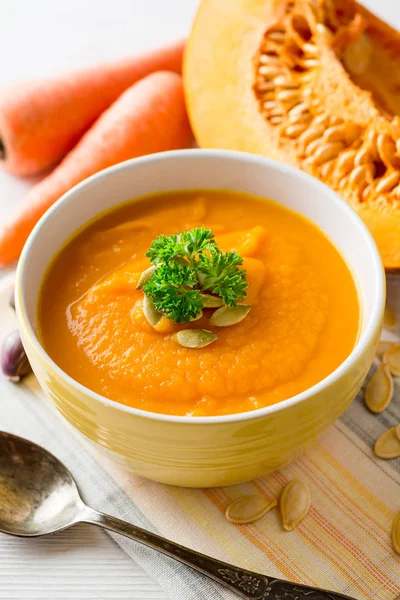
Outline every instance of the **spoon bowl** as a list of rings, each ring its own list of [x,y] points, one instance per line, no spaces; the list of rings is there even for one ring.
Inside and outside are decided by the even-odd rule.
[[[136,526],[92,509],[84,504],[72,475],[60,461],[46,450],[30,441],[5,432],[0,432],[0,532],[16,536],[29,537],[41,536],[60,531],[80,522],[86,522],[120,534],[139,542],[183,563],[235,592],[239,596],[246,599],[261,600],[279,600],[283,598],[296,598],[296,600],[355,600],[347,596],[273,578],[231,565],[182,546]]]
[[[84,506],[80,498],[76,484],[70,473],[65,466],[46,450],[27,440],[4,432],[0,432],[0,531],[11,535],[31,537],[44,535],[65,529],[77,522]]]

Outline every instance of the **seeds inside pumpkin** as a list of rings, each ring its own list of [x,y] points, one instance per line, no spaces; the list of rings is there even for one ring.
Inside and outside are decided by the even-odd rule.
[[[290,531],[296,528],[305,517],[309,510],[311,502],[311,497],[308,487],[301,481],[297,479],[293,479],[285,486],[280,499],[280,507],[282,518],[282,523],[283,527],[286,531]]]
[[[334,109],[329,102],[324,109],[324,100],[318,97],[316,81],[320,75],[320,61],[325,49],[334,47],[337,58],[344,66],[350,75],[365,81],[368,90],[368,65],[375,50],[374,44],[364,30],[356,9],[349,6],[349,13],[345,15],[326,1],[320,2],[318,10],[311,9],[311,4],[302,0],[294,0],[284,4],[284,8],[265,32],[256,61],[254,90],[261,112],[272,126],[277,126],[277,135],[283,138],[285,144],[291,144],[300,166],[305,170],[327,182],[350,202],[394,201],[400,193],[400,162],[397,130],[390,114],[381,109],[378,113],[381,126],[377,132],[376,120],[372,115],[369,124],[356,122],[331,113]],[[262,110],[265,99],[262,93],[263,87],[268,82],[268,107],[274,107],[277,101],[280,107],[272,112]],[[279,44],[275,38],[274,28],[279,27]],[[302,138],[312,131],[306,145]],[[315,136],[317,126],[322,126],[322,130]],[[298,128],[292,128],[293,123],[304,125]],[[383,45],[381,51],[388,54]],[[346,28],[350,32],[346,38]]]
[[[400,440],[397,434],[396,429],[394,426],[393,428],[386,430],[378,439],[375,444],[374,449],[375,454],[380,458],[387,459],[391,459],[395,458],[400,457]]]
[[[226,518],[231,522],[237,524],[246,524],[251,523],[259,519],[263,516],[270,510],[277,505],[277,501],[273,498],[269,498],[261,495],[246,495],[234,501],[226,510]]]
[[[380,413],[388,406],[392,399],[394,388],[393,381],[390,370],[385,364],[381,364],[369,380],[365,389],[364,399],[367,406],[373,413]]]

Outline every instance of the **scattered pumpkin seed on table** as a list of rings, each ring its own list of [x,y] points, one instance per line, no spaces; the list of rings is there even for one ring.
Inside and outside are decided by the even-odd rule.
[[[247,316],[251,309],[251,305],[242,304],[238,304],[236,307],[224,306],[216,310],[213,314],[210,319],[210,323],[215,326],[222,327],[226,327],[231,326],[237,324],[243,320]]]
[[[391,372],[394,376],[399,377],[400,375],[400,344],[394,344],[392,348],[386,351],[383,356],[383,362],[387,365]]]
[[[378,358],[382,358],[384,354],[388,351],[392,350],[395,345],[395,343],[394,342],[381,340],[378,345],[376,352],[376,355]]]
[[[367,406],[373,413],[380,413],[388,406],[391,401],[393,396],[394,388],[391,372],[387,365],[383,362],[377,369],[368,382],[365,389],[364,399]]]
[[[182,346],[188,348],[202,348],[207,346],[219,338],[217,335],[207,330],[199,329],[186,329],[182,330],[175,334],[174,339]]]
[[[301,481],[297,479],[292,479],[285,487],[281,495],[280,502],[280,506],[283,528],[287,531],[291,531],[296,528],[308,513],[311,502],[311,497],[308,487]]]
[[[240,498],[231,503],[226,510],[225,515],[228,521],[237,524],[246,524],[254,522],[262,517],[274,507],[277,506],[277,501],[273,498],[263,496],[259,494],[257,495],[247,495]]]
[[[392,531],[392,540],[395,551],[399,554],[400,554],[400,511],[395,518],[393,522]]]
[[[391,459],[395,458],[400,457],[400,440],[397,434],[397,428],[393,426],[393,428],[386,430],[377,440],[374,447],[374,451],[376,455],[380,458],[387,459]]]
[[[384,315],[384,327],[388,329],[395,329],[397,326],[397,321],[396,316],[393,310],[387,305],[386,304]]]

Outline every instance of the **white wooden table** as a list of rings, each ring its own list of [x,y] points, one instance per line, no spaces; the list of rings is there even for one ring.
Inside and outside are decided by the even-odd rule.
[[[66,0],[0,0],[0,84],[27,78],[51,75],[63,70],[131,54],[186,35],[199,0]],[[0,535],[0,600],[33,599],[107,600],[138,599],[165,599],[165,594],[105,533],[92,527],[82,525],[57,536],[27,541]],[[0,221],[7,215],[14,203],[18,202],[32,182],[15,179],[0,171]],[[364,0],[364,3],[400,27],[400,0]],[[220,0],[233,4],[237,0]]]

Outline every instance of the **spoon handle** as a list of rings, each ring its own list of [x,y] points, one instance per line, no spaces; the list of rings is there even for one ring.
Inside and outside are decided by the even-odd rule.
[[[237,593],[241,597],[246,599],[263,600],[355,600],[348,596],[288,582],[264,576],[251,571],[245,570],[202,554],[161,537],[153,533],[119,519],[96,511],[86,506],[80,519],[81,521],[99,526],[103,528],[130,538],[181,562]]]

